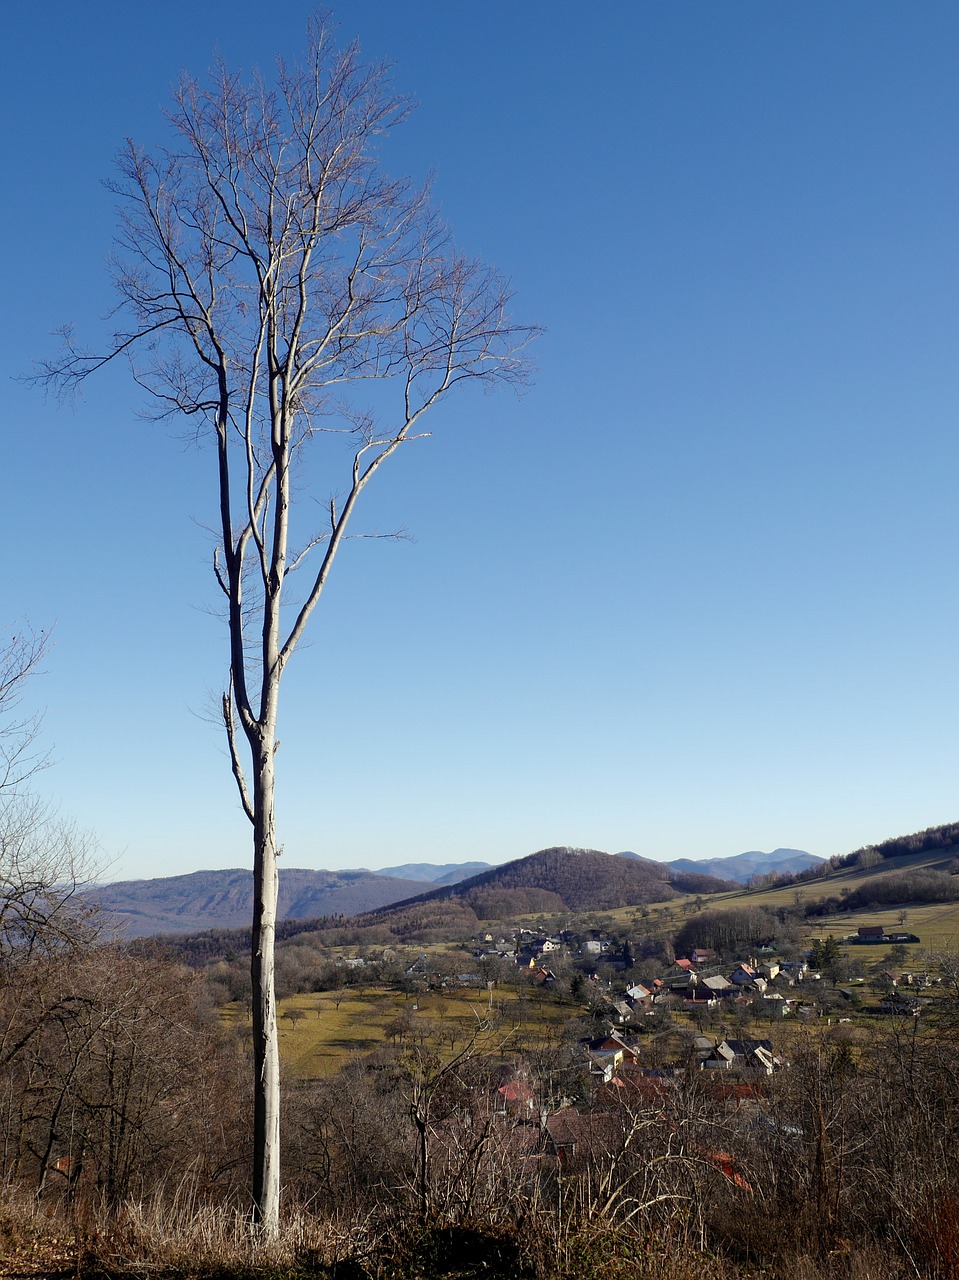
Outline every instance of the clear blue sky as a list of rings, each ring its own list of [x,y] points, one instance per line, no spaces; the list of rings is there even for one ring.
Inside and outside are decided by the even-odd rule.
[[[673,859],[789,845],[824,855],[959,817],[957,470],[959,254],[959,7],[943,0],[631,3],[516,0],[477,5],[356,0],[333,7],[343,36],[395,64],[396,84],[421,104],[385,153],[390,169],[435,174],[437,196],[459,242],[512,277],[518,317],[546,325],[529,392],[453,399],[432,421],[433,437],[383,472],[363,518],[373,527],[406,526],[414,541],[350,543],[311,635],[288,674],[280,733],[278,825],[289,865],[329,867],[512,858],[558,842]],[[72,412],[9,380],[53,348],[52,329],[69,320],[94,344],[112,300],[105,268],[113,227],[112,198],[102,185],[123,137],[162,143],[168,90],[181,68],[202,74],[218,47],[230,65],[264,67],[302,46],[308,4],[168,0],[161,5],[48,1],[6,13],[0,75],[5,102],[3,236],[3,618],[56,626],[56,646],[34,691],[58,763],[38,785],[82,826],[97,831],[115,879],[249,864],[250,837],[207,704],[221,686],[227,656],[206,557],[213,499],[207,460],[167,429],[138,419],[139,393],[120,368],[104,376]]]

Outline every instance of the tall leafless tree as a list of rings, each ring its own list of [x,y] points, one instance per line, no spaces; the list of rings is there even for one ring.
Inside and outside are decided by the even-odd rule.
[[[526,375],[523,351],[533,332],[508,318],[508,291],[497,273],[455,250],[425,191],[386,174],[377,159],[380,141],[405,117],[409,104],[392,92],[386,68],[363,66],[355,46],[337,53],[326,24],[315,21],[303,65],[279,65],[273,85],[255,75],[249,83],[219,64],[208,86],[184,78],[169,115],[177,145],[151,156],[129,141],[120,159],[121,228],[114,268],[118,324],[109,346],[97,355],[80,349],[66,329],[64,353],[39,371],[39,380],[67,392],[119,355],[129,357],[136,380],[154,399],[160,416],[187,416],[214,445],[219,540],[213,564],[229,621],[230,665],[221,708],[241,803],[254,828],[255,899],[253,933],[255,1101],[254,1217],[266,1237],[276,1234],[279,1208],[279,1072],[273,966],[277,884],[274,773],[281,678],[328,580],[360,495],[388,458],[422,434],[422,417],[460,382],[515,383]],[[306,524],[293,506],[307,479],[325,488],[326,517],[322,529]],[[299,570],[300,591],[287,582]]]

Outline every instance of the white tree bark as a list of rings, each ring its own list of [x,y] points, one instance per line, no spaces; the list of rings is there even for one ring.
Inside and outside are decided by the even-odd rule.
[[[252,967],[254,1067],[256,1079],[254,1094],[254,1163],[253,1204],[254,1220],[269,1235],[274,1234],[279,1222],[280,1190],[280,1063],[274,975],[275,932],[278,888],[277,850],[274,817],[274,751],[271,743],[262,750],[255,777],[256,804]]]

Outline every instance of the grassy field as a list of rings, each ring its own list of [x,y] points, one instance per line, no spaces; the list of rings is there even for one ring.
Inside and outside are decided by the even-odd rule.
[[[521,1034],[526,1047],[549,1043],[577,1010],[553,1001],[546,1001],[505,988],[490,992],[465,989],[409,995],[373,986],[293,996],[279,1002],[280,1052],[284,1068],[303,1081],[333,1075],[354,1056],[369,1053],[401,1029],[432,1028],[440,1051],[453,1052],[470,1037],[477,1024],[492,1017],[495,1024],[493,1040],[506,1046]],[[250,1026],[246,1011],[235,1005],[224,1010],[225,1019],[238,1027]]]
[[[959,903],[944,904],[910,905],[905,908],[906,918],[904,924],[899,924],[900,908],[891,908],[875,911],[862,911],[812,919],[808,922],[810,938],[824,937],[828,934],[839,937],[856,932],[861,925],[883,924],[887,930],[903,930],[919,937],[920,943],[907,945],[907,955],[914,956],[921,952],[953,952],[959,949]],[[849,948],[849,953],[871,963],[887,954],[891,948],[884,945],[857,945]]]

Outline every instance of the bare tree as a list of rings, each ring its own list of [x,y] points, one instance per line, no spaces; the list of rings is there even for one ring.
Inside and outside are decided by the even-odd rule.
[[[416,1131],[415,1194],[420,1220],[426,1224],[434,1209],[432,1169],[433,1141],[441,1113],[449,1115],[472,1090],[468,1080],[468,1068],[481,1056],[501,1052],[508,1037],[495,1027],[495,1020],[474,1015],[474,1022],[459,1044],[453,1041],[449,1057],[439,1052],[438,1044],[441,1028],[431,1021],[417,1021],[409,1025],[397,1046],[398,1086],[408,1104],[409,1117]]]
[[[7,981],[11,964],[39,951],[54,951],[91,940],[95,932],[91,905],[82,902],[76,891],[96,873],[93,839],[56,815],[46,804],[26,789],[27,781],[48,763],[48,753],[38,745],[41,715],[21,714],[25,686],[37,672],[48,648],[49,635],[22,622],[8,628],[0,644],[0,987]]]
[[[292,1029],[294,1032],[297,1022],[305,1017],[305,1010],[301,1008],[297,1007],[286,1010],[282,1016],[289,1022]]]
[[[121,949],[99,947],[19,959],[17,984],[0,990],[0,1066],[5,1084],[0,1094],[0,1163],[5,1178],[32,1182],[39,1193],[58,1183],[57,1172],[69,1172],[71,1183],[85,1166],[86,1180],[111,1204],[133,1195],[158,1194],[172,1163],[179,1167],[180,1195],[186,1181],[199,1179],[225,1188],[234,1185],[246,1145],[239,1111],[245,1090],[236,1076],[240,1061],[229,1051],[217,1019],[205,1016],[199,978],[184,969]]]
[[[36,742],[40,724],[40,715],[21,716],[19,712],[24,686],[31,675],[36,673],[47,649],[49,637],[44,631],[37,633],[24,622],[7,628],[7,634],[0,644],[0,794],[15,792],[24,781],[46,763],[46,753],[37,750]]]
[[[0,808],[0,986],[5,981],[7,964],[38,952],[58,951],[92,941],[97,931],[96,907],[79,892],[97,874],[94,840],[51,812],[43,802],[31,795],[20,794],[7,798]]]
[[[279,1208],[279,1061],[273,969],[277,884],[274,776],[281,678],[327,582],[362,491],[390,456],[421,435],[422,416],[463,381],[516,383],[527,373],[522,351],[534,331],[509,320],[507,289],[495,272],[457,252],[421,188],[385,175],[377,158],[378,142],[407,115],[408,103],[393,93],[384,67],[364,67],[355,46],[336,52],[326,25],[313,23],[303,66],[278,66],[275,87],[256,75],[248,84],[219,64],[208,87],[183,79],[169,115],[177,145],[151,156],[129,141],[119,161],[121,226],[114,266],[118,326],[106,351],[93,355],[77,347],[66,329],[62,357],[41,367],[37,380],[69,393],[103,365],[124,354],[161,417],[185,415],[214,446],[218,537],[214,566],[229,622],[230,661],[222,711],[239,798],[254,830],[254,1218],[265,1236],[276,1234]],[[294,503],[311,481],[325,490],[325,526],[317,529]]]

